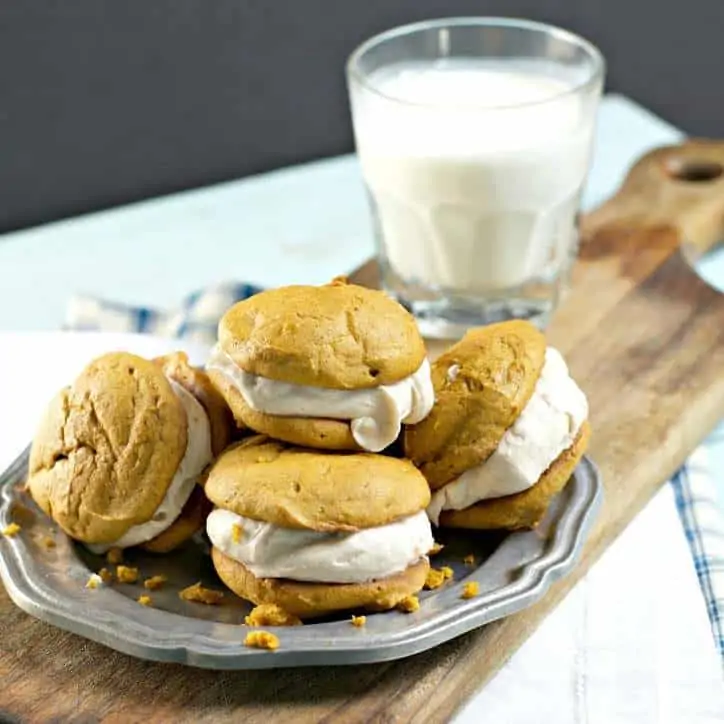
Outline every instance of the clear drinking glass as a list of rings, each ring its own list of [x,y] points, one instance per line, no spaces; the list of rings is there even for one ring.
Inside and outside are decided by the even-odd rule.
[[[544,327],[567,283],[578,240],[577,219],[581,190],[589,165],[596,111],[603,83],[604,59],[591,43],[565,30],[525,20],[494,18],[455,18],[427,21],[390,30],[366,41],[349,58],[347,70],[356,146],[371,205],[383,288],[413,311],[425,336],[442,338],[457,337],[469,327],[512,318],[524,318]]]

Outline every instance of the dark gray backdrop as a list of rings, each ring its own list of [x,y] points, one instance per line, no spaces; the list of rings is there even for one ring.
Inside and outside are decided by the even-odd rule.
[[[463,14],[525,16],[566,26],[596,42],[609,60],[608,88],[631,96],[692,134],[724,136],[724,0],[67,0],[0,0],[0,231],[35,224],[47,220],[351,150],[352,145],[343,72],[344,59],[359,41],[385,28],[417,19]]]

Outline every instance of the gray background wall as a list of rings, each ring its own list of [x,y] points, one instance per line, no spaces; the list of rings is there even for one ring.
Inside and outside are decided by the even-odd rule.
[[[363,39],[390,26],[419,19],[462,14],[525,16],[566,26],[596,42],[609,59],[608,88],[628,94],[693,135],[724,136],[724,1],[718,0],[44,0],[0,0],[0,231],[269,169],[304,160],[347,152],[352,146],[343,71],[346,55]]]

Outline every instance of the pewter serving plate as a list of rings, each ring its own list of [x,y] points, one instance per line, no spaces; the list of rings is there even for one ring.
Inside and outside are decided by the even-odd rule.
[[[90,574],[104,566],[104,561],[70,540],[45,517],[22,489],[28,460],[25,453],[0,478],[0,529],[13,521],[21,525],[21,531],[15,538],[0,536],[0,575],[13,601],[26,612],[49,623],[136,657],[216,669],[245,669],[311,665],[353,664],[397,659],[426,650],[480,626],[523,609],[538,600],[555,580],[572,570],[602,499],[602,485],[595,465],[584,457],[566,488],[556,497],[539,529],[508,534],[440,530],[436,537],[446,548],[432,559],[434,567],[449,566],[455,571],[454,581],[436,590],[420,593],[420,610],[410,615],[396,611],[367,615],[366,627],[355,628],[347,615],[297,627],[270,628],[280,638],[280,648],[274,652],[245,648],[242,642],[248,629],[240,625],[252,606],[227,592],[221,606],[209,606],[180,600],[177,591],[200,580],[207,587],[221,589],[202,539],[189,542],[184,548],[164,557],[134,550],[126,551],[127,565],[140,567],[141,579],[162,573],[169,579],[163,589],[151,592],[153,608],[142,606],[136,600],[144,591],[141,582],[133,585],[116,584],[92,590],[84,588]],[[479,596],[466,600],[459,598],[465,583],[475,581],[481,586]],[[464,557],[474,554],[475,565],[465,565]],[[56,547],[47,547],[47,537],[52,537]]]

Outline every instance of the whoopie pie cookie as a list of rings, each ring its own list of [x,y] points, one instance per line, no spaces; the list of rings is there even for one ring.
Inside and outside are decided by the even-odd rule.
[[[232,306],[220,320],[217,342],[206,365],[209,375],[241,423],[258,432],[293,444],[320,449],[381,451],[393,443],[399,435],[402,423],[417,423],[429,413],[434,399],[425,347],[413,318],[403,307],[383,293],[337,280],[322,286],[289,286],[263,292]]]
[[[212,560],[221,579],[235,594],[256,604],[276,604],[299,618],[311,618],[349,609],[386,610],[423,588],[429,568],[427,554],[433,546],[431,527],[425,511],[431,496],[424,477],[409,461],[368,453],[341,453],[295,447],[263,436],[256,436],[228,448],[215,462],[208,475],[204,491],[216,507],[207,520],[207,532],[212,544]]]
[[[30,453],[28,488],[33,499],[70,537],[83,542],[98,553],[114,547],[140,546],[163,553],[179,545],[202,527],[210,507],[198,483],[214,456],[226,447],[233,429],[231,413],[203,371],[191,367],[185,354],[179,353],[151,361],[123,351],[101,356],[90,363],[71,385],[61,390],[47,408],[34,439]]]
[[[525,528],[537,526],[553,497],[566,484],[586,448],[590,434],[587,398],[572,378],[560,353],[547,345],[544,336],[529,322],[514,320],[472,330],[433,363],[432,375],[436,401],[432,411],[421,423],[405,428],[404,452],[424,474],[433,492],[428,511],[435,525],[468,528]]]

